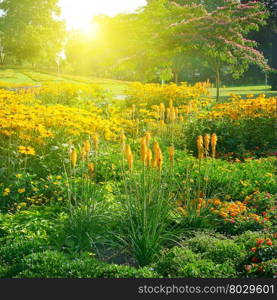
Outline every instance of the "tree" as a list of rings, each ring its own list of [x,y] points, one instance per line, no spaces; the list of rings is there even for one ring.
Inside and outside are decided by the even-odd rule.
[[[251,33],[249,37],[256,40],[258,42],[258,46],[259,50],[263,52],[265,56],[268,60],[268,64],[275,69],[275,72],[270,72],[269,77],[269,82],[272,90],[277,90],[277,57],[276,53],[277,45],[277,0],[260,0],[265,6],[269,12],[269,16],[267,24],[261,28],[262,29],[258,32]],[[245,4],[249,2],[249,0],[242,0],[241,2]]]
[[[240,77],[250,64],[255,64],[264,69],[269,69],[264,57],[255,47],[257,42],[245,38],[248,33],[252,30],[258,30],[260,26],[265,24],[265,20],[268,15],[264,6],[260,3],[252,2],[247,4],[241,4],[236,1],[227,1],[223,7],[218,7],[210,13],[201,5],[195,5],[193,6],[201,16],[196,17],[186,18],[182,22],[177,22],[171,25],[172,32],[171,37],[172,43],[177,47],[183,46],[186,51],[193,51],[195,55],[201,56],[208,61],[210,66],[215,72],[217,95],[217,100],[219,100],[219,92],[222,67],[227,66],[234,77]],[[184,10],[184,14],[187,13],[188,6],[179,6]]]
[[[57,52],[61,50],[62,43],[64,35],[64,24],[58,18],[60,10],[57,4],[58,0],[19,0],[2,0],[0,3],[0,9],[3,13],[0,19],[0,26],[3,36],[2,43],[6,54],[14,55],[17,59],[19,63],[26,60],[34,64],[35,60],[41,56],[46,54],[49,58],[55,57]]]

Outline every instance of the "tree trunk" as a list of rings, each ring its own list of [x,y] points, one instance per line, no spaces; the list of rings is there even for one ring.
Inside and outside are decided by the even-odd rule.
[[[218,102],[220,98],[220,68],[218,65],[216,68],[216,101]]]
[[[276,53],[277,45],[277,33],[274,33],[272,43],[272,62],[271,66],[275,69],[277,69],[277,57]],[[271,86],[271,90],[276,91],[277,89],[277,73],[275,72],[271,72],[269,75],[269,83]]]
[[[178,71],[175,71],[174,78],[175,84],[178,84],[179,80],[179,75]]]

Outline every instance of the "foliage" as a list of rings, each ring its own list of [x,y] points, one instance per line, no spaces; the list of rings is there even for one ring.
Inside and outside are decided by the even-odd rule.
[[[18,1],[10,0],[5,0],[0,2],[0,9],[3,10],[3,15],[0,17],[1,31],[3,35],[2,42],[5,52],[10,55],[14,55],[19,61],[28,60],[33,63],[40,57],[44,56],[54,60],[56,55],[60,50],[64,32],[64,24],[56,18],[60,12],[59,8],[57,5],[57,0],[40,0],[35,2],[27,0],[21,1],[19,6]]]
[[[229,263],[224,262],[222,265],[214,263],[211,260],[202,258],[201,255],[193,253],[190,249],[179,247],[174,247],[166,252],[161,258],[154,269],[161,273],[163,276],[174,277],[187,277],[210,278],[215,278],[236,277],[236,272],[234,267]]]
[[[148,278],[157,277],[157,274],[147,268],[136,269],[131,267],[111,264],[109,265],[88,256],[86,257],[71,258],[59,252],[51,251],[46,251],[44,252],[31,255],[25,257],[22,263],[22,269],[20,273],[18,273],[16,277],[49,278],[118,278],[141,278],[139,277]]]
[[[118,236],[121,242],[130,252],[140,266],[147,265],[155,260],[160,250],[173,235],[172,228],[170,228],[170,212],[174,200],[171,193],[170,183],[166,183],[160,178],[160,174],[155,169],[153,172],[144,169],[141,175],[132,174],[126,177],[124,184],[124,193],[120,200],[122,205],[122,214],[121,231]]]

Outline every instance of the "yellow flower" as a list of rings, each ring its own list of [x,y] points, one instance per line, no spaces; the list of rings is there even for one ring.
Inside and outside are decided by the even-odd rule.
[[[99,134],[97,133],[96,132],[93,136],[93,140],[94,148],[96,152],[99,150]]]
[[[129,152],[127,158],[128,166],[131,171],[133,170],[133,166],[134,158],[132,152]]]
[[[90,176],[91,177],[92,177],[94,173],[95,167],[93,163],[90,163],[87,165]]]
[[[89,140],[86,140],[84,143],[84,150],[86,153],[86,155],[88,155],[90,151],[91,148]]]
[[[218,199],[217,198],[214,202],[214,206],[215,205],[217,206],[221,204],[221,201]]]
[[[11,190],[9,188],[5,188],[3,192],[3,196],[8,196],[10,194]]]
[[[147,167],[150,167],[151,166],[152,158],[153,154],[152,156],[152,152],[150,148],[147,148],[146,161]]]
[[[217,136],[214,132],[211,137],[211,141],[212,153],[212,157],[215,158],[216,151],[217,137]]]
[[[140,148],[141,159],[144,165],[146,163],[147,155],[147,145],[146,136],[144,136],[141,140],[141,150]]]
[[[128,158],[128,156],[131,152],[131,148],[129,144],[126,144],[124,148],[124,153],[126,158]]]
[[[210,140],[211,139],[210,134],[205,134],[204,139],[204,144],[206,156],[208,156],[209,152]]]
[[[20,193],[20,194],[25,192],[25,188],[20,188],[22,189],[18,189],[18,193]]]
[[[120,135],[120,141],[122,150],[124,151],[126,141],[126,137],[124,133],[122,132]]]
[[[75,168],[77,163],[77,151],[74,149],[73,149],[70,156],[72,167]]]
[[[182,215],[186,216],[188,214],[185,209],[181,208],[183,207],[178,207],[177,209]]]
[[[151,133],[149,132],[148,131],[145,135],[145,141],[147,146],[149,146],[149,144],[151,137]]]
[[[22,176],[22,174],[16,174],[17,179],[18,178],[21,178]]]
[[[19,146],[18,148],[18,152],[23,154],[30,155],[35,155],[35,150],[31,147]]]
[[[197,138],[197,142],[198,156],[199,159],[203,159],[204,152],[203,143],[203,138],[202,136],[198,136]]]
[[[219,215],[224,218],[224,217],[228,216],[228,214],[224,212],[220,212],[220,214]]]
[[[157,166],[159,171],[161,171],[163,162],[163,157],[162,152],[160,148],[158,148],[157,155]]]
[[[170,161],[173,162],[174,160],[174,151],[175,153],[174,149],[175,151],[174,146],[171,146],[168,148]]]

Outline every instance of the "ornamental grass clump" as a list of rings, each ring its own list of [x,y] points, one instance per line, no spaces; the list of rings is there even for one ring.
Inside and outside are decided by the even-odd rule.
[[[124,191],[119,187],[118,193],[122,208],[122,214],[120,220],[120,225],[118,226],[117,239],[121,247],[126,249],[139,266],[145,266],[155,261],[160,251],[167,242],[173,238],[174,231],[171,227],[170,214],[171,214],[175,196],[170,188],[174,185],[168,184],[168,180],[164,181],[160,175],[150,167],[147,171],[127,173],[124,179]]]

